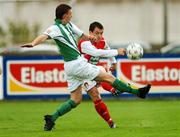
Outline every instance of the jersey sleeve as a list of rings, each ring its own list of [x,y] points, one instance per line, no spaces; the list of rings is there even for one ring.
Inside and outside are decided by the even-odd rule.
[[[76,25],[71,22],[70,22],[72,29],[73,33],[74,33],[79,37],[81,37],[83,35],[83,31],[79,29]]]
[[[59,36],[60,34],[60,32],[57,26],[55,25],[53,25],[51,26],[45,30],[46,31],[42,34],[46,35],[50,36],[49,37],[53,39],[55,37]]]
[[[111,50],[113,49],[108,50],[98,49],[93,46],[90,41],[85,41],[81,43],[81,49],[82,53],[84,53],[88,54],[92,56],[99,57],[111,57],[119,55],[118,54],[117,50]]]
[[[117,62],[115,57],[110,57],[109,59],[111,63],[112,64],[118,63]],[[109,50],[110,49],[111,49],[108,43],[105,41],[105,49]]]

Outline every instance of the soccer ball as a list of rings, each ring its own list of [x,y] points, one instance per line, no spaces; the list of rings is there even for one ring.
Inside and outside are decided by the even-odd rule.
[[[136,43],[131,43],[127,46],[126,51],[127,57],[132,60],[136,60],[140,59],[143,55],[143,49],[140,44]]]

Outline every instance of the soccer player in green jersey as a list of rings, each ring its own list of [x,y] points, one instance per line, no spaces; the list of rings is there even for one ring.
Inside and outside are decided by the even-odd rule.
[[[64,62],[64,67],[66,75],[67,75],[68,89],[70,92],[70,99],[65,102],[59,106],[55,112],[51,115],[46,115],[45,118],[45,123],[44,130],[47,131],[51,131],[53,128],[58,117],[61,117],[72,109],[76,107],[81,102],[82,98],[82,89],[81,85],[82,85],[84,80],[88,79],[103,82],[101,81],[107,82],[113,86],[113,87],[122,92],[127,92],[135,94],[141,98],[145,98],[149,91],[151,87],[152,86],[148,84],[147,86],[137,89],[133,89],[127,84],[117,79],[112,75],[102,71],[99,67],[88,63],[86,59],[82,57],[77,47],[77,37],[81,37],[83,39],[87,39],[94,40],[95,38],[94,36],[90,36],[86,35],[75,25],[70,21],[72,17],[72,11],[70,6],[66,4],[60,4],[56,9],[55,16],[56,14],[55,24],[51,26],[41,35],[34,39],[32,43],[29,43],[22,46],[23,47],[32,47],[37,45],[41,43],[50,38],[50,39],[54,39],[58,47],[59,47],[60,53],[64,58],[65,64]]]

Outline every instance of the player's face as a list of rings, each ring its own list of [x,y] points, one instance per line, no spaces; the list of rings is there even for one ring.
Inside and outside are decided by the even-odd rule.
[[[96,42],[100,41],[102,39],[103,33],[103,29],[100,29],[96,27],[93,32],[90,32],[92,36],[93,34],[96,38]]]
[[[64,15],[64,20],[66,23],[70,22],[70,21],[72,17],[72,10],[70,10],[65,14]]]

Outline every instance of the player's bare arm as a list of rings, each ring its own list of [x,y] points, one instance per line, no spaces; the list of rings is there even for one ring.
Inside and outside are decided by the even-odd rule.
[[[30,48],[42,43],[47,39],[49,38],[48,35],[47,35],[41,34],[43,35],[40,35],[31,42],[33,43],[28,43],[21,46],[21,47],[25,47]]]

